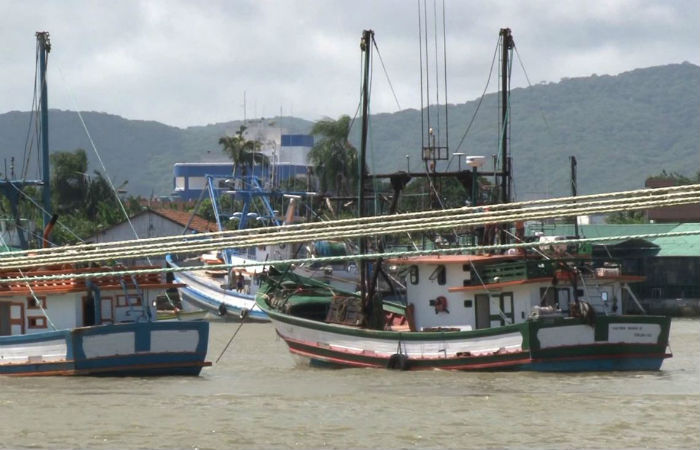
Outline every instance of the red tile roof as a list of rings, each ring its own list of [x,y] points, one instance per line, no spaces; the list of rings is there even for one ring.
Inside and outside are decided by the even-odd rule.
[[[192,213],[185,211],[176,210],[167,208],[149,208],[150,211],[161,216],[181,225],[184,227],[189,223],[189,228],[200,233],[213,232],[219,231],[215,222],[211,222],[200,216],[196,215],[190,220]]]

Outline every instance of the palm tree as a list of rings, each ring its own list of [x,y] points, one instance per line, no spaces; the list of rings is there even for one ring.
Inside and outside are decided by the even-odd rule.
[[[243,134],[246,129],[242,124],[234,136],[224,136],[219,139],[219,143],[223,148],[222,150],[231,158],[234,163],[234,175],[237,167],[241,166],[241,171],[243,176],[247,175],[248,169],[252,167],[254,163],[267,163],[269,158],[260,152],[261,145],[259,141],[255,140],[246,140]]]
[[[336,195],[352,195],[355,191],[358,166],[358,159],[357,150],[350,143],[348,139],[350,130],[351,120],[349,116],[343,115],[338,120],[326,119],[317,122],[311,130],[311,134],[322,136],[310,151],[309,158],[314,166],[314,170],[320,182],[321,191],[333,190]]]

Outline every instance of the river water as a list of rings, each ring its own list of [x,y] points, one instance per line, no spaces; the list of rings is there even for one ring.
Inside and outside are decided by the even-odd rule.
[[[298,364],[269,324],[244,324],[219,362],[203,370],[201,377],[129,378],[0,378],[0,448],[188,449],[289,448],[443,448],[494,449],[625,448],[700,449],[700,321],[695,319],[673,319],[670,344],[675,357],[666,360],[660,372],[563,374],[517,373],[402,372],[370,369],[318,369]],[[240,324],[212,322],[209,359],[214,363]]]

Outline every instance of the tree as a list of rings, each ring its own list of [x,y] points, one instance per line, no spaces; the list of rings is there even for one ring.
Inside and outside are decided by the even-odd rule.
[[[88,177],[87,173],[88,164],[85,150],[79,148],[72,152],[57,152],[50,155],[51,166],[52,170],[50,183],[52,192],[52,201],[55,212],[62,214],[73,214],[82,208],[88,187]]]
[[[260,152],[261,145],[259,141],[255,140],[248,140],[242,135],[247,128],[242,125],[234,136],[224,136],[219,139],[219,143],[223,148],[223,152],[229,156],[234,163],[234,175],[238,167],[241,167],[241,173],[244,177],[248,174],[248,170],[251,169],[254,163],[267,164],[269,158]]]
[[[320,134],[321,138],[314,146],[309,153],[309,159],[314,166],[314,170],[319,180],[321,191],[331,190],[337,195],[353,195],[357,186],[358,164],[358,157],[357,150],[349,142],[349,136],[351,120],[349,116],[343,115],[336,121],[329,119],[319,121],[312,127],[311,134],[315,136]]]
[[[606,223],[611,224],[640,224],[647,223],[645,212],[637,210],[638,211],[617,211],[612,213],[608,215],[606,219]]]
[[[646,182],[653,180],[666,180],[672,182],[672,185],[685,185],[692,184],[700,182],[700,171],[698,171],[694,178],[692,177],[687,177],[676,172],[667,173],[665,169],[663,169],[662,172],[657,175],[651,176],[647,178]]]

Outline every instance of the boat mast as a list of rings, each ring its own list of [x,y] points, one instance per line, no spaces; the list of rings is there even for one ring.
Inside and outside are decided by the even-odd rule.
[[[43,207],[43,226],[45,230],[51,220],[51,204],[50,181],[49,156],[49,149],[48,144],[49,140],[48,125],[48,103],[46,73],[47,59],[48,54],[51,50],[51,46],[48,32],[37,32],[36,35],[38,46],[40,75],[39,77],[41,89],[40,99],[42,160],[43,165],[42,169],[43,187],[42,193]]]
[[[369,69],[371,44],[374,34],[373,30],[364,30],[362,35],[361,44],[361,49],[364,54],[364,69],[362,93],[362,126],[361,137],[360,160],[360,170],[358,192],[358,217],[364,217],[364,198],[366,167],[366,154],[368,127],[369,101]],[[368,301],[367,296],[368,287],[366,282],[369,280],[368,267],[364,260],[360,260],[360,271],[361,297],[364,301]],[[360,253],[363,255],[367,253],[367,242],[365,237],[360,237]]]
[[[499,33],[501,40],[502,52],[501,65],[501,123],[502,129],[500,130],[501,170],[500,203],[509,203],[511,195],[510,191],[511,185],[510,181],[512,174],[509,156],[509,117],[510,113],[509,100],[510,73],[509,66],[509,56],[514,47],[514,42],[510,28],[502,28]],[[505,230],[502,230],[500,236],[500,243],[505,244],[507,237]]]

